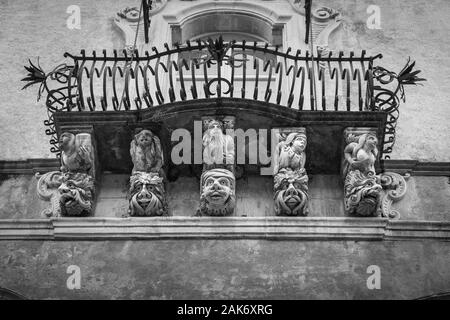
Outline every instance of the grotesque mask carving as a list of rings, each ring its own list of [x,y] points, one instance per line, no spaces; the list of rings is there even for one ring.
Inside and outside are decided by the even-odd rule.
[[[87,174],[81,173],[65,173],[62,179],[62,182],[58,189],[59,196],[60,210],[62,216],[86,216],[92,213],[94,189],[94,179]]]
[[[160,178],[158,174],[154,173],[136,172],[130,178],[130,190],[129,199],[130,203],[129,208],[129,212],[131,216],[160,216],[167,215],[167,206],[164,187],[162,178]]]
[[[306,150],[307,140],[304,128],[280,128],[280,133],[279,137],[280,141],[275,148],[274,161],[274,170],[275,212],[277,215],[298,216],[306,216],[308,213],[308,177],[304,168],[306,160],[305,148]]]
[[[382,188],[375,173],[374,165],[378,154],[377,145],[378,141],[376,136],[372,133],[365,133],[358,136],[348,135],[348,144],[344,151],[344,164],[343,169],[345,200],[344,198],[346,214],[361,216],[379,216],[380,199]]]
[[[131,143],[130,150],[130,154],[134,165],[132,173],[139,171],[144,172],[150,172],[157,173],[161,174],[161,169],[164,162],[162,149],[160,139],[149,130],[143,130],[134,136],[134,138]]]
[[[211,169],[203,173],[201,177],[201,191],[200,208],[198,211],[198,215],[221,216],[231,215],[234,211],[235,203],[235,177],[231,171],[224,169]]]
[[[54,171],[42,175],[37,174],[38,182],[37,191],[40,198],[51,202],[51,208],[44,210],[42,214],[47,217],[56,216],[86,216],[92,214],[95,190],[94,175],[94,165],[93,146],[91,140],[91,135],[87,133],[74,134],[69,132],[63,132],[60,136],[59,140],[61,153],[61,171]]]
[[[300,171],[293,171],[289,169],[281,169],[274,178],[275,202],[275,211],[277,215],[296,216],[307,216],[308,212],[308,176]]]

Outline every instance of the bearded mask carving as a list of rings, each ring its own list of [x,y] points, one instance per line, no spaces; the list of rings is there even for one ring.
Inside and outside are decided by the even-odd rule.
[[[158,174],[154,173],[136,172],[130,177],[129,212],[131,216],[163,216],[168,214],[165,192],[162,178],[160,178]]]
[[[308,212],[308,176],[302,172],[298,171],[293,171],[289,169],[281,169],[274,178],[275,200],[275,211],[277,215],[292,216],[307,216]]]
[[[235,205],[235,179],[233,174],[231,171],[224,169],[212,169],[203,173],[201,177],[201,192],[200,207],[197,214],[199,215],[218,216],[227,216],[233,214]]]

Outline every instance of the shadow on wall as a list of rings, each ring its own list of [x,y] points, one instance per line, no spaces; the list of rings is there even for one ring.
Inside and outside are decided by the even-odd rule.
[[[421,297],[414,300],[450,300],[450,292],[443,292],[445,293],[434,294],[423,297]]]
[[[9,289],[0,287],[0,300],[27,300],[29,299],[20,294]]]

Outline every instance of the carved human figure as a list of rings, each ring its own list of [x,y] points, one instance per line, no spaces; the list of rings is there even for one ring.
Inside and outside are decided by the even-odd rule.
[[[308,176],[301,171],[294,171],[288,168],[283,168],[274,176],[274,186],[275,194],[274,198],[275,204],[275,212],[277,215],[296,216],[307,216],[309,212],[308,207]]]
[[[132,173],[139,171],[142,172],[149,172],[158,173],[162,175],[162,167],[164,162],[162,149],[160,139],[149,130],[144,129],[135,135],[131,143],[130,148],[130,153],[132,160],[134,166],[133,167]]]
[[[168,214],[168,209],[163,181],[163,179],[157,173],[135,172],[130,178],[130,190],[128,198],[129,200],[129,214],[132,216],[163,216]]]
[[[234,146],[234,139],[229,135],[223,133],[223,126],[220,121],[213,119],[208,122],[207,127],[203,136],[203,156],[204,170],[209,170],[215,168],[226,168],[233,171],[235,155]]]
[[[378,151],[377,146],[378,141],[376,136],[372,133],[366,133],[356,137],[350,135],[348,140],[350,141],[344,150],[344,157],[343,170],[344,184],[345,210],[347,214],[361,216],[377,216],[379,212],[380,198],[382,187],[379,183],[375,171],[374,165],[377,158]]]
[[[306,156],[305,152],[307,140],[304,128],[281,128],[279,138],[280,140],[276,146],[273,160],[274,162],[274,192],[275,212],[277,215],[298,216],[306,216],[308,213],[308,178],[305,168]]]
[[[76,134],[69,132],[62,132],[59,138],[59,145],[61,152],[61,164],[60,171],[55,171],[40,175],[35,175],[39,179],[37,187],[38,196],[43,200],[50,201],[51,205],[50,209],[45,209],[42,213],[45,217],[58,216],[70,216],[74,217],[92,215],[95,192],[94,165],[93,147],[90,133],[80,133]]]
[[[288,168],[294,171],[300,170],[304,171],[304,167],[306,158],[305,150],[307,143],[306,135],[302,132],[290,132],[283,140],[283,136],[280,136],[280,141],[277,145],[275,150],[274,161],[275,161],[274,168],[274,174],[277,174],[280,170],[284,168]]]
[[[69,132],[65,132],[60,135],[59,144],[61,152],[61,172],[79,172],[88,173],[93,165],[93,160],[91,151],[90,134],[86,133],[77,134],[77,135]]]
[[[235,178],[233,173],[226,169],[217,168],[206,171],[204,171],[201,177],[201,192],[200,207],[197,213],[198,215],[219,216],[227,216],[233,214],[235,206]]]

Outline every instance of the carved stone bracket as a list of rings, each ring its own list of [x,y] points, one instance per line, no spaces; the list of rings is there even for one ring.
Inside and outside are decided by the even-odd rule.
[[[230,135],[226,133],[226,129],[234,129],[235,118],[230,116],[224,117],[206,117],[202,118],[204,134],[203,135],[203,172],[201,176],[200,187],[201,196],[200,201],[200,207],[197,212],[197,215],[218,216],[227,216],[233,214],[235,206],[235,155],[234,138]]]
[[[275,149],[274,160],[274,191],[275,211],[276,215],[297,216],[307,216],[309,211],[308,208],[308,177],[305,169],[306,155],[305,150],[307,142],[306,132],[306,128],[275,128],[279,133],[279,141]]]
[[[50,201],[51,206],[43,211],[42,215],[46,217],[71,216],[75,217],[92,215],[95,193],[95,164],[94,147],[92,141],[92,135],[89,133],[76,133],[65,131],[60,136],[59,141],[61,153],[61,167],[60,171],[54,171],[41,175],[37,173],[35,178],[39,179],[37,185],[37,194],[43,200]]]
[[[406,180],[410,175],[404,177],[396,173],[387,172],[376,175],[375,170],[375,163],[378,159],[378,141],[376,129],[368,128],[347,128],[344,132],[344,137],[346,145],[344,150],[343,167],[342,174],[344,181],[344,202],[346,214],[360,216],[380,216],[395,219],[399,218],[400,214],[391,208],[393,203],[400,200],[406,193]]]
[[[130,178],[130,188],[128,196],[129,202],[129,215],[134,216],[163,216],[168,215],[168,209],[164,184],[165,175],[162,168],[164,164],[164,158],[160,140],[152,131],[144,129],[136,133],[130,145],[130,153],[133,163],[133,167],[132,174]]]

